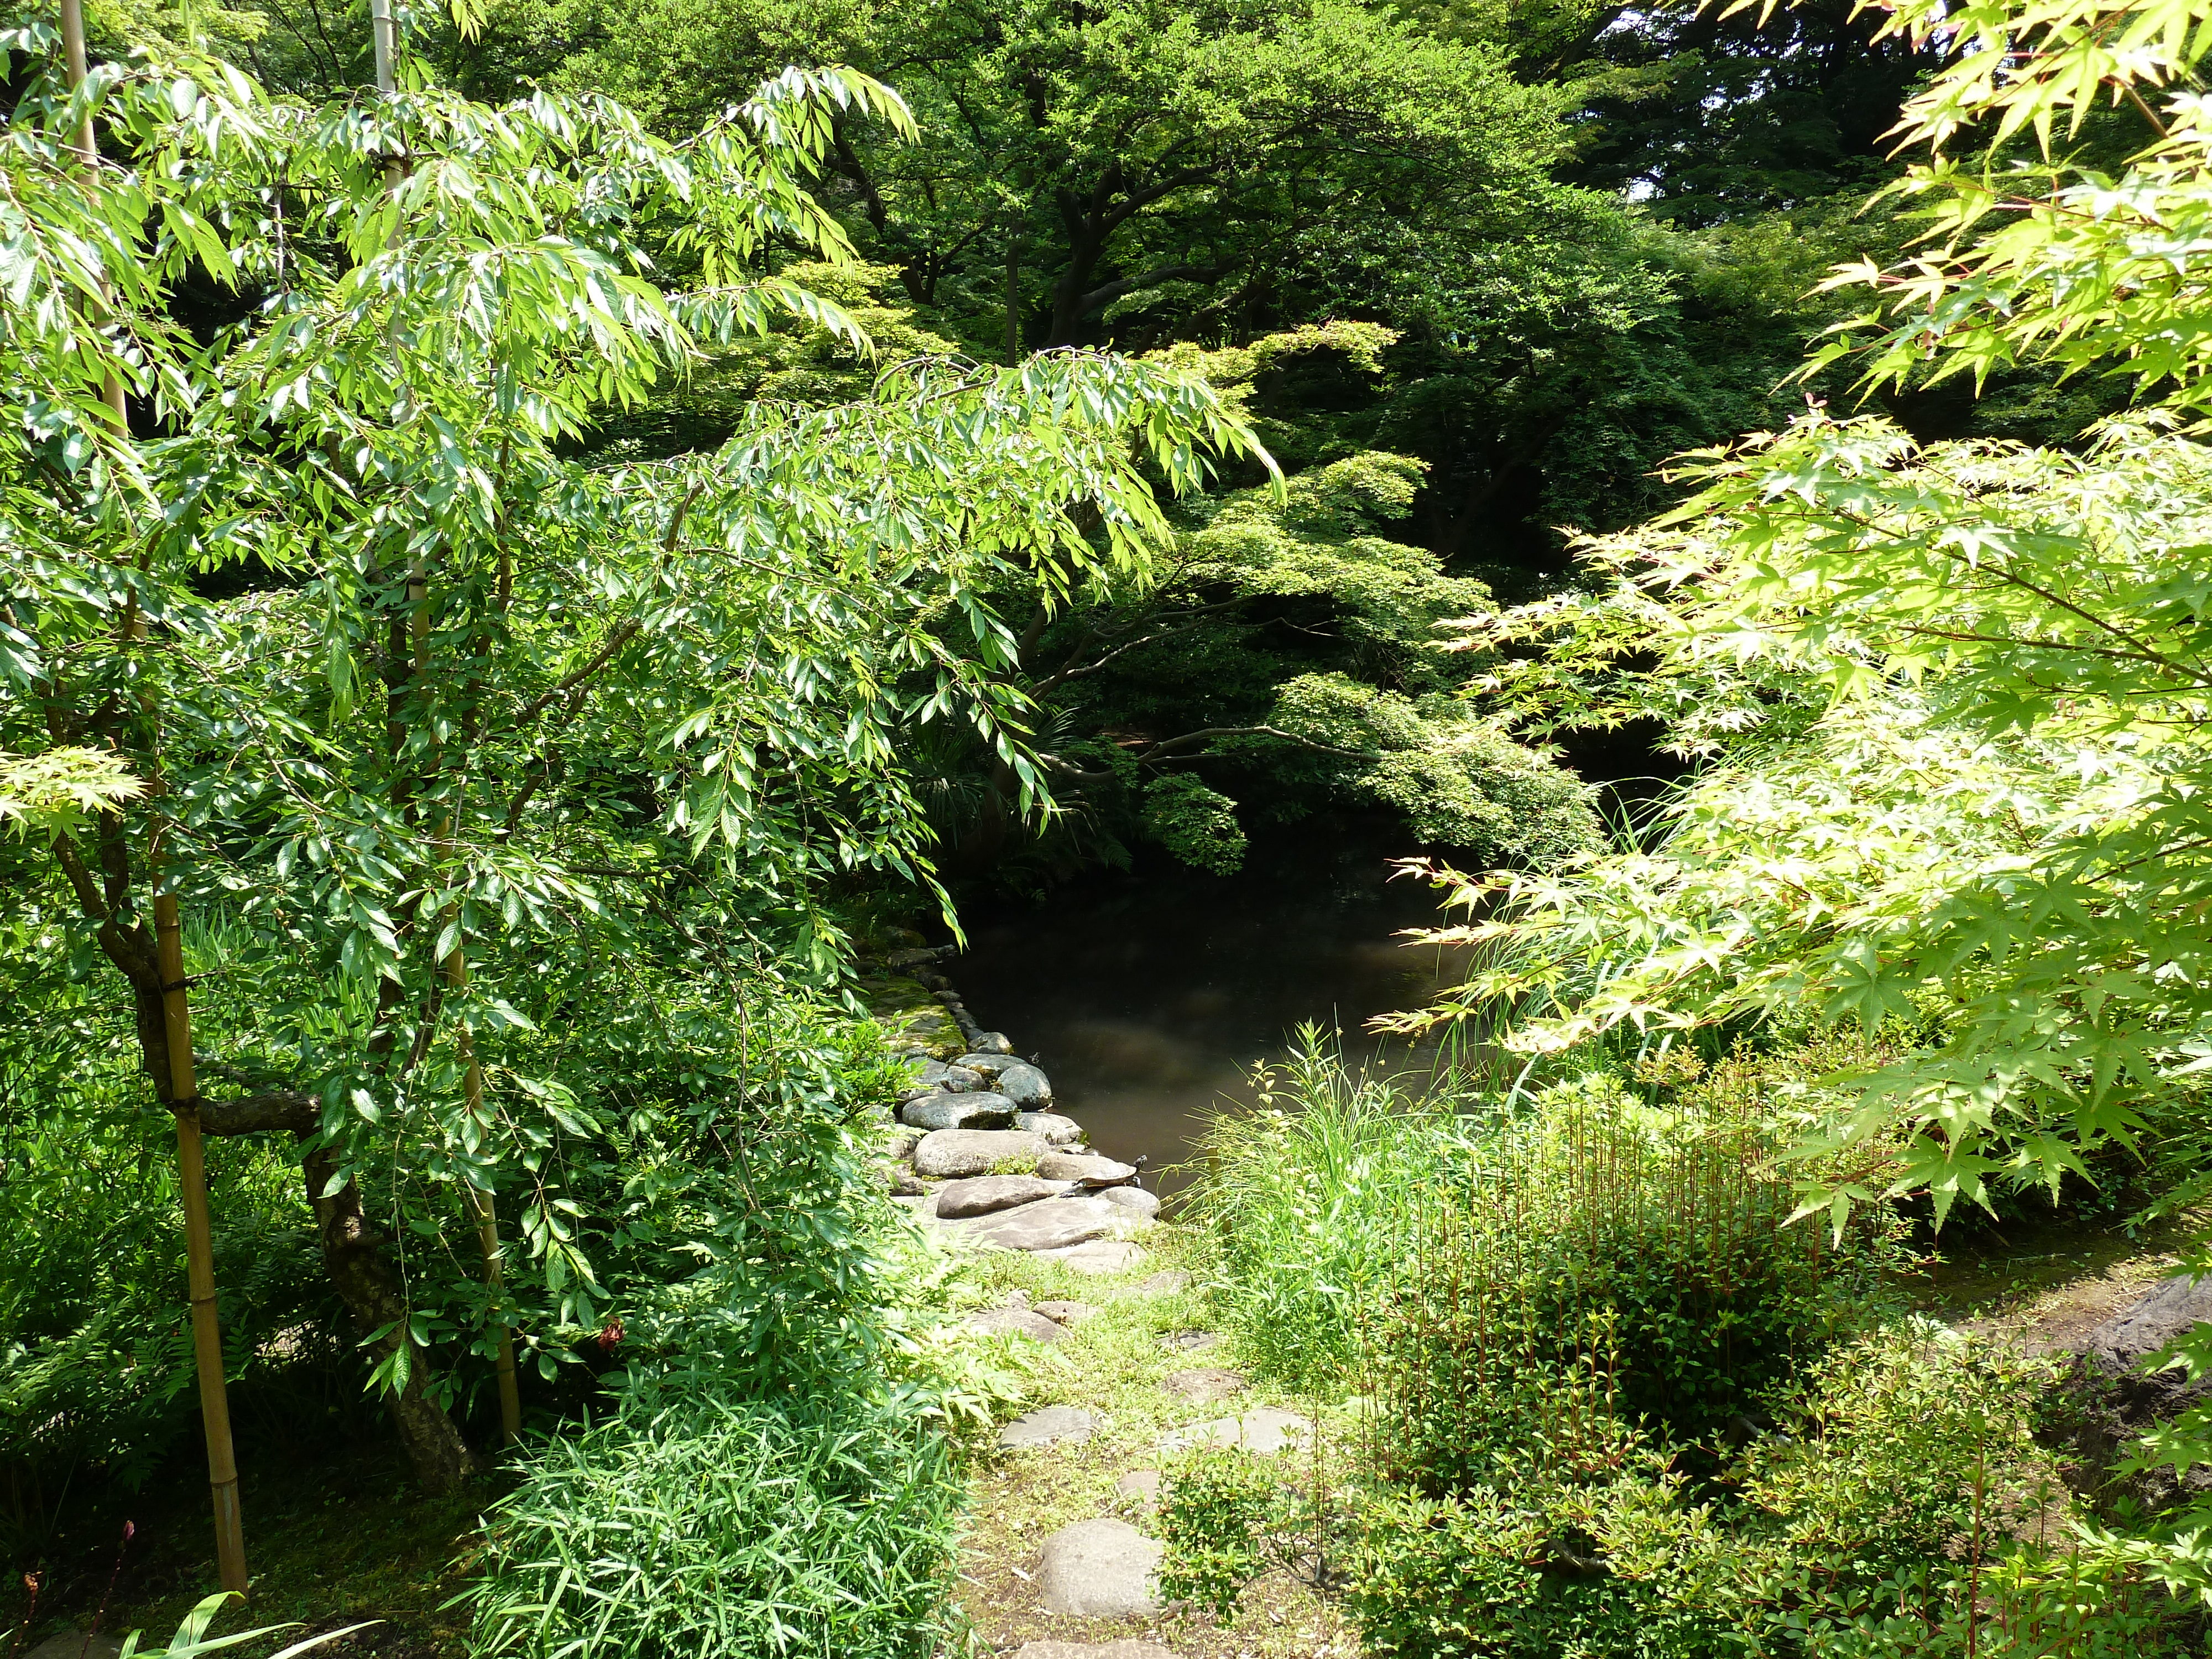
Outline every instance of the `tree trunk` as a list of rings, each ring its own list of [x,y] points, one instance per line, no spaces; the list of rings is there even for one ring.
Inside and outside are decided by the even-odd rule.
[[[409,1304],[387,1260],[384,1239],[366,1219],[357,1184],[349,1180],[334,1193],[324,1195],[337,1171],[337,1161],[328,1147],[308,1152],[302,1161],[307,1191],[315,1212],[326,1270],[365,1339],[381,1332],[370,1345],[380,1363],[405,1346],[408,1361],[406,1385],[386,1399],[394,1425],[417,1480],[427,1492],[441,1494],[456,1491],[477,1473],[477,1462],[447,1412],[426,1394],[428,1370],[424,1355],[409,1332]]]

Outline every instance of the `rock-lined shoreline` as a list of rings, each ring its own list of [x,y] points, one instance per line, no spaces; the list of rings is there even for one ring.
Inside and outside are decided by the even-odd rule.
[[[890,1161],[885,1172],[894,1196],[956,1248],[1015,1249],[1062,1261],[1079,1272],[1103,1274],[1125,1270],[1145,1259],[1137,1238],[1155,1223],[1160,1200],[1143,1187],[1139,1167],[1097,1154],[1079,1122],[1058,1111],[1050,1079],[1036,1062],[1017,1055],[1006,1035],[976,1024],[959,994],[934,966],[943,951],[918,945],[893,952],[886,960],[889,975],[862,978],[874,1013],[913,1073],[887,1122]]]

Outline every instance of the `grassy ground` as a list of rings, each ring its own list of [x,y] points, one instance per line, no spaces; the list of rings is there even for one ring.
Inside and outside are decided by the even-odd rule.
[[[1075,1406],[1103,1416],[1105,1425],[1085,1443],[1015,1452],[986,1451],[974,1470],[974,1507],[962,1552],[960,1598],[980,1651],[1007,1651],[1031,1640],[1098,1641],[1141,1636],[1163,1643],[1182,1659],[1299,1659],[1356,1654],[1358,1646],[1330,1601],[1312,1587],[1279,1572],[1249,1588],[1235,1626],[1223,1629],[1202,1613],[1126,1620],[1061,1619],[1042,1612],[1035,1577],[1043,1542],[1064,1525],[1108,1516],[1146,1525],[1144,1514],[1114,1492],[1116,1480],[1132,1470],[1164,1467],[1156,1441],[1167,1431],[1265,1405],[1280,1406],[1320,1423],[1325,1436],[1346,1425],[1343,1401],[1289,1398],[1256,1386],[1220,1404],[1194,1404],[1163,1389],[1167,1374],[1200,1366],[1237,1368],[1233,1346],[1187,1353],[1165,1340],[1178,1333],[1212,1329],[1203,1287],[1202,1241],[1163,1228],[1147,1238],[1150,1257],[1130,1273],[1109,1278],[1079,1276],[1055,1261],[1004,1253],[978,1258],[966,1277],[985,1305],[1003,1305],[1018,1291],[1031,1299],[1084,1301],[1099,1310],[1035,1360],[1032,1403]],[[1177,1266],[1194,1270],[1195,1289],[1169,1296],[1137,1294],[1134,1286],[1149,1275]]]

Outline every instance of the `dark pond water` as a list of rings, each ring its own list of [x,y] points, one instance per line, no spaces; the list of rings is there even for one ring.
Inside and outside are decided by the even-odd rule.
[[[1059,891],[1037,907],[968,915],[971,950],[945,967],[979,1023],[1006,1032],[1020,1053],[1036,1055],[1052,1079],[1061,1109],[1082,1122],[1100,1150],[1124,1160],[1146,1154],[1153,1177],[1186,1160],[1209,1115],[1250,1101],[1246,1079],[1253,1065],[1284,1054],[1298,1024],[1311,1021],[1338,1033],[1348,1060],[1388,1070],[1428,1068],[1428,1054],[1364,1032],[1364,1021],[1379,1012],[1417,1006],[1460,970],[1456,953],[1408,945],[1395,935],[1439,918],[1431,889],[1392,874],[1383,854],[1352,848],[1310,856],[1289,871],[1216,879],[1178,873],[1104,879]],[[1181,1182],[1170,1173],[1152,1183],[1172,1191]]]

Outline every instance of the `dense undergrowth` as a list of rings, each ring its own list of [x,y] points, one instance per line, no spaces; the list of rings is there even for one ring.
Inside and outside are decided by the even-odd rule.
[[[1310,1041],[1273,1079],[1259,1112],[1216,1122],[1194,1203],[1221,1251],[1217,1294],[1246,1353],[1275,1382],[1349,1418],[1325,1475],[1195,1458],[1170,1480],[1170,1581],[1233,1616],[1238,1586],[1274,1565],[1324,1548],[1370,1653],[1653,1659],[1711,1655],[2176,1655],[2197,1650],[2202,1622],[2077,1491],[2102,1480],[2074,1466],[2063,1368],[1968,1339],[1909,1311],[1912,1225],[1895,1206],[1863,1205],[1839,1231],[1795,1212],[1804,1172],[1781,1163],[1792,1121],[1843,1058],[1829,1042],[1735,1050],[1716,1063],[1607,1064],[1571,1079],[1506,1096],[1453,1073],[1397,1081],[1351,1074]]]

